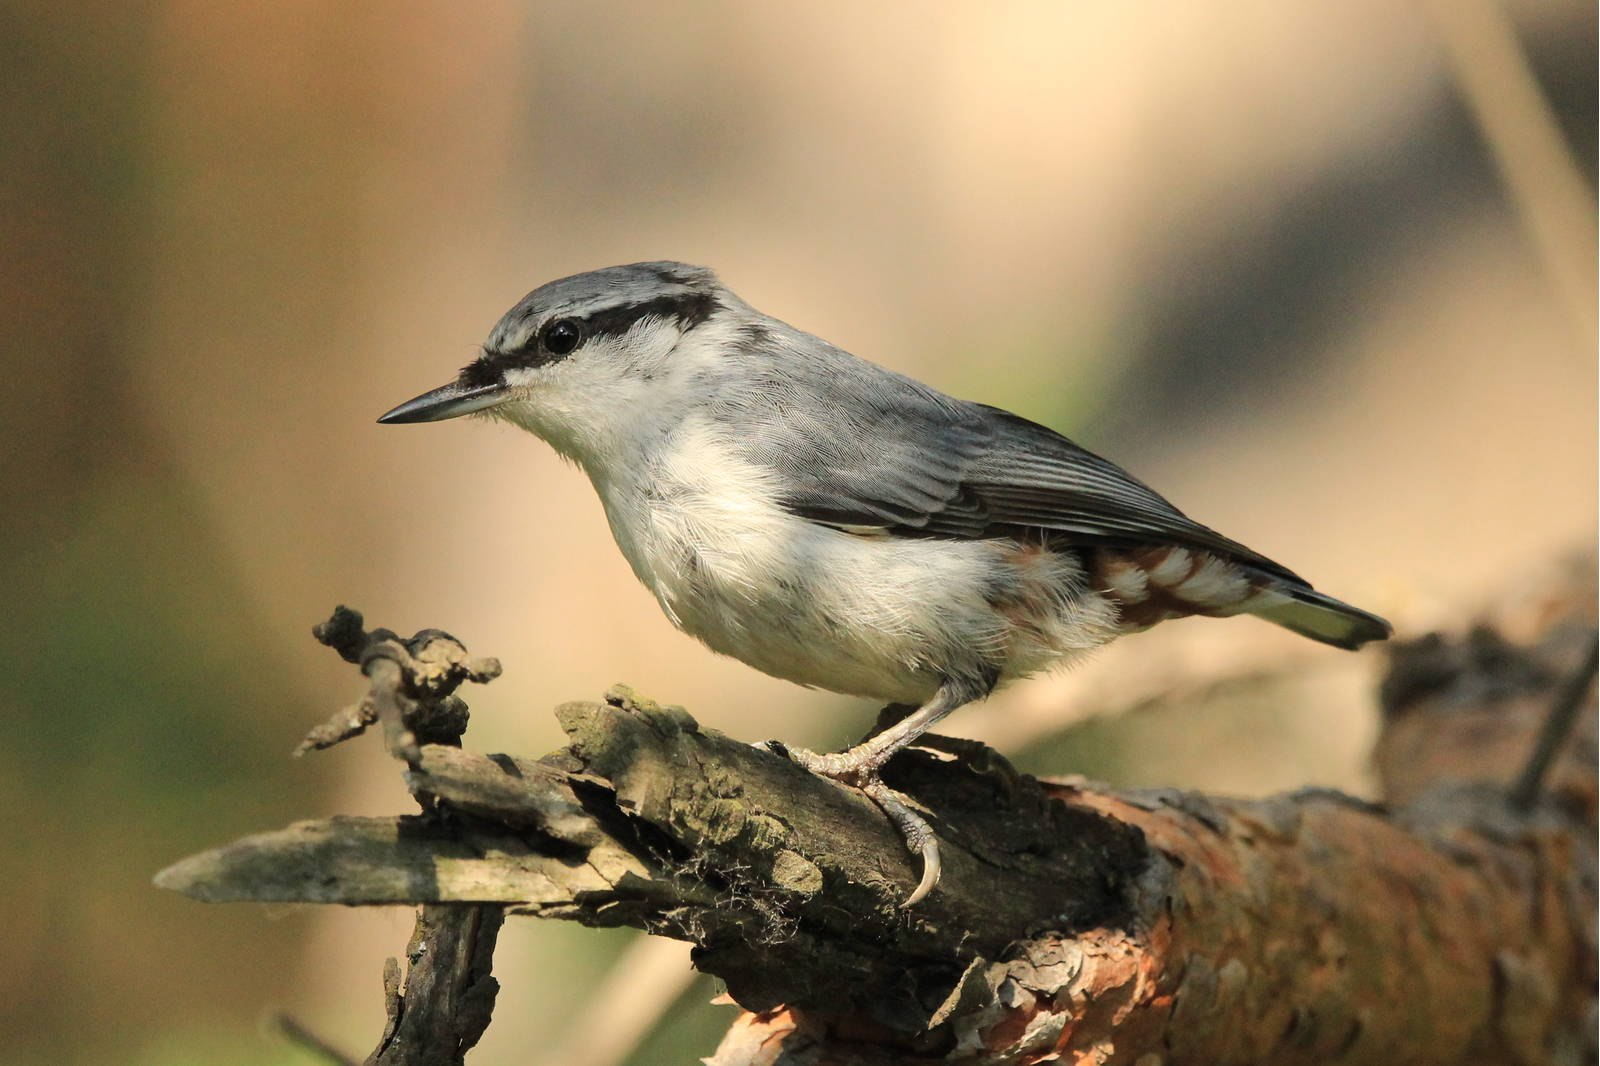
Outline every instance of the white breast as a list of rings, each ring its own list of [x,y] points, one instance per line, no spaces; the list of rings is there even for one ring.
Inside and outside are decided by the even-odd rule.
[[[823,527],[778,508],[777,474],[739,459],[728,442],[706,423],[691,421],[679,427],[664,450],[639,468],[640,477],[598,485],[618,546],[674,623],[712,648],[777,677],[839,692],[912,704],[928,698],[944,676],[980,676],[996,662],[1006,678],[1032,672],[1111,638],[1116,612],[1099,597],[1075,594],[1082,581],[1074,561],[1049,553],[1032,553],[1021,563],[1015,545],[1002,541],[955,541],[862,535]]]

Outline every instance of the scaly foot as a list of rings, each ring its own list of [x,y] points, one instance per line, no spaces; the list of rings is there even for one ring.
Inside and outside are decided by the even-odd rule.
[[[883,783],[878,773],[888,756],[863,752],[858,749],[836,754],[819,754],[806,749],[789,747],[778,741],[768,741],[757,746],[784,756],[815,775],[861,792],[883,811],[899,831],[911,853],[920,856],[922,865],[919,884],[901,904],[902,909],[911,907],[926,898],[939,881],[942,870],[942,860],[938,841],[929,824],[911,808],[908,798]]]

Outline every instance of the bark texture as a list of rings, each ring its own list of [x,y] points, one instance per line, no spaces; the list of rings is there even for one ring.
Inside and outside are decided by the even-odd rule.
[[[505,917],[501,907],[451,905],[428,905],[421,909],[407,952],[407,967],[403,981],[398,960],[389,959],[383,972],[387,1022],[376,1049],[365,1061],[367,1066],[423,1066],[427,1064],[460,1064],[488,1027],[499,984],[490,974],[498,931]]]
[[[169,867],[157,883],[201,899],[483,905],[457,908],[629,925],[693,942],[696,966],[719,977],[745,1011],[710,1062],[787,1064],[956,1062],[1195,1063],[1579,1063],[1593,1060],[1595,943],[1595,728],[1593,687],[1584,679],[1577,733],[1563,739],[1538,803],[1519,807],[1507,798],[1561,690],[1594,647],[1593,577],[1578,576],[1544,599],[1533,624],[1399,645],[1383,693],[1387,724],[1375,755],[1387,797],[1382,807],[1323,790],[1247,802],[1172,791],[1132,792],[1024,777],[986,747],[939,737],[891,762],[886,777],[925,808],[945,847],[945,878],[931,898],[908,912],[898,907],[916,876],[896,833],[868,801],[624,690],[558,711],[569,744],[540,760],[485,755],[417,739],[456,683],[474,676],[456,651],[451,685],[417,685],[400,655],[368,675],[401,695],[373,694],[365,722],[381,720],[425,812],[413,817],[319,820],[244,839]],[[436,633],[401,643],[412,663],[434,661]]]

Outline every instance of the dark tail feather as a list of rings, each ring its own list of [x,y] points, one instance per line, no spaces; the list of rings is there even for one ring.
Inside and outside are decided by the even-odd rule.
[[[1308,588],[1281,585],[1274,589],[1291,597],[1289,602],[1277,604],[1248,612],[1312,639],[1345,649],[1356,649],[1369,642],[1384,640],[1391,636],[1393,631],[1389,623],[1381,618]]]

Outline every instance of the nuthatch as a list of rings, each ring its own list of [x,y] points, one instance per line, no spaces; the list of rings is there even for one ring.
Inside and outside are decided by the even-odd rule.
[[[539,436],[589,474],[623,555],[674,624],[718,652],[799,684],[903,705],[903,718],[856,746],[835,755],[782,748],[806,769],[864,791],[894,821],[923,862],[923,878],[906,905],[925,897],[940,876],[938,844],[926,822],[878,778],[883,763],[954,709],[987,696],[997,685],[1075,660],[1118,636],[1186,615],[1255,615],[1321,642],[1352,649],[1391,634],[1386,621],[1318,592],[1290,570],[1194,521],[1119,467],[1043,426],[998,408],[960,400],[855,356],[750,307],[703,267],[656,262],[606,268],[552,282],[527,295],[497,323],[478,357],[452,382],[386,412],[383,424],[432,421],[475,413],[510,422]]]

